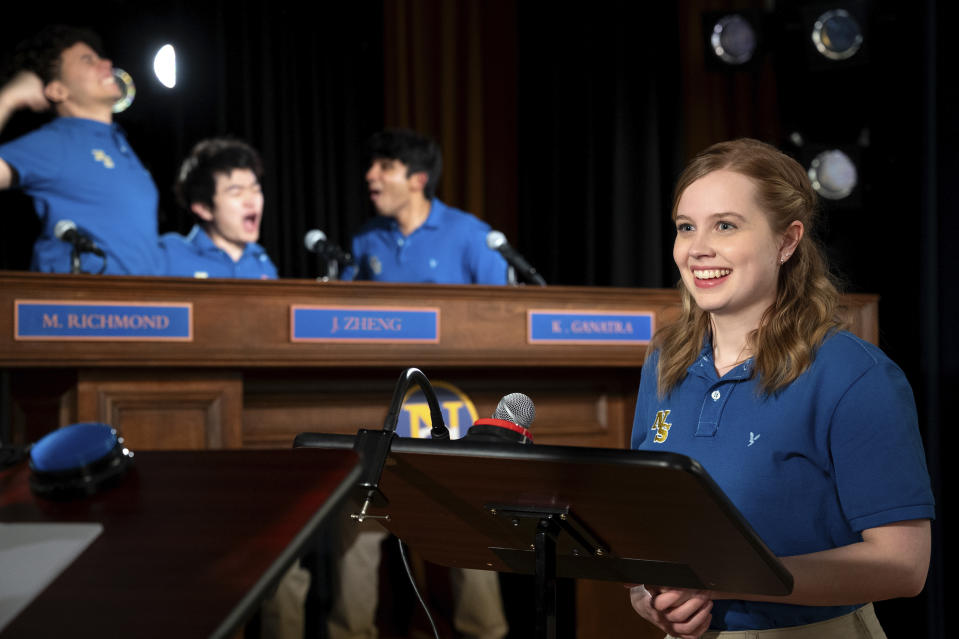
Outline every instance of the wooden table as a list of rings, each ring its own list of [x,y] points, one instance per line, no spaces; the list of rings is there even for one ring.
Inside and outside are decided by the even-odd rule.
[[[117,486],[88,498],[60,503],[37,498],[29,491],[26,463],[0,473],[0,522],[90,522],[102,524],[103,531],[2,633],[3,639],[19,637],[224,637],[239,629],[298,554],[304,543],[334,508],[358,473],[357,458],[352,451],[299,450],[271,451],[148,451],[135,454],[133,468]],[[16,575],[4,574],[3,579],[16,579]]]

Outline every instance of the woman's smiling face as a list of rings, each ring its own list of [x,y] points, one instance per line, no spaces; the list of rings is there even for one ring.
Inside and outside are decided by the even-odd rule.
[[[755,183],[745,175],[729,170],[716,170],[688,185],[677,204],[675,220],[677,231],[672,254],[686,287],[700,308],[714,315],[742,320],[757,328],[764,311],[775,301],[783,237],[773,232],[766,214],[757,203]]]

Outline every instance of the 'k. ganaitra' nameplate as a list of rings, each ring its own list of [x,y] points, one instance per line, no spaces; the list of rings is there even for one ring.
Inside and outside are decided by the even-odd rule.
[[[193,341],[192,303],[132,302],[41,300],[15,300],[14,335],[15,340],[120,341]]]
[[[292,305],[291,310],[291,342],[357,342],[380,343],[439,343],[439,308],[357,307],[319,306],[306,306]]]
[[[593,345],[624,344],[647,344],[651,339],[654,328],[654,312],[618,312],[583,310],[570,311],[564,310],[528,310],[528,343],[533,344],[570,344]]]

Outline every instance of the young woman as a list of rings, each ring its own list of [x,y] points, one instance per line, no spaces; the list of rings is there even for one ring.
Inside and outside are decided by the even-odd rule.
[[[631,602],[639,614],[674,637],[724,636],[720,631],[791,629],[790,639],[810,637],[885,637],[869,602],[918,594],[924,585],[930,556],[930,522],[934,508],[911,388],[900,369],[877,348],[842,330],[837,315],[838,296],[819,248],[810,238],[816,211],[816,195],[802,166],[766,143],[745,139],[716,144],[696,157],[679,178],[673,211],[676,228],[674,259],[681,274],[682,318],[657,333],[643,369],[632,438],[633,448],[684,453],[700,462],[795,578],[793,593],[783,597],[751,596],[646,585],[631,588]]]

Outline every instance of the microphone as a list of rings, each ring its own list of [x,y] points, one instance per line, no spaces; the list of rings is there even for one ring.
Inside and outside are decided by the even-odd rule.
[[[533,443],[533,437],[529,429],[535,417],[535,406],[529,397],[521,393],[511,393],[502,398],[496,408],[492,418],[484,418],[476,420],[463,439],[473,441],[497,442],[501,443],[506,442],[529,444]]]
[[[79,229],[73,220],[66,219],[61,219],[56,224],[54,228],[54,236],[58,239],[67,242],[72,243],[78,252],[87,252],[92,253],[100,257],[105,257],[104,253],[96,244],[91,237]]]
[[[521,278],[533,284],[541,286],[546,286],[546,282],[533,266],[528,263],[508,242],[505,236],[502,232],[493,230],[488,233],[486,237],[487,246],[491,249],[498,251],[503,257],[519,274]]]
[[[304,245],[308,251],[316,253],[328,261],[335,261],[340,264],[347,266],[354,264],[352,256],[348,253],[343,252],[338,246],[333,243],[328,241],[324,232],[318,229],[312,229],[305,234],[304,239]]]

